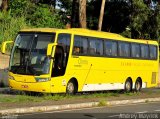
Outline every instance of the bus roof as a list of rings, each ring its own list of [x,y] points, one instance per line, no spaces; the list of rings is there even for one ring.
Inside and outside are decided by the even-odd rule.
[[[118,34],[106,32],[91,30],[90,30],[82,28],[78,28],[64,29],[49,28],[34,28],[30,29],[23,29],[20,31],[25,32],[61,32],[72,33],[76,34],[87,35],[88,37],[89,33],[92,37],[92,34],[97,35],[103,36],[101,35],[105,36],[107,35],[108,36],[116,37],[120,38],[118,37],[124,38],[124,37]]]
[[[127,38],[115,33],[105,32],[93,30],[90,30],[82,28],[78,28],[64,29],[48,28],[32,28],[30,29],[22,29],[21,32],[43,32],[50,33],[54,32],[61,33],[69,33],[73,34],[86,36],[97,37],[102,38],[113,39],[123,41],[135,42],[149,44],[154,44],[158,45],[157,41],[150,40],[140,39],[133,39]]]

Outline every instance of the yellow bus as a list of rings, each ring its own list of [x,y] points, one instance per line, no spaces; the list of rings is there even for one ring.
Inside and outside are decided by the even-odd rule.
[[[130,39],[114,33],[102,32],[78,28],[68,29],[35,28],[37,29],[25,29],[20,31],[15,39],[11,54],[9,69],[9,77],[8,75],[10,89],[12,89],[35,92],[56,93],[64,93],[73,94],[77,92],[90,91],[118,90],[133,91],[131,90],[139,91],[143,88],[153,87],[157,86],[158,78],[158,67],[159,61],[158,44],[156,41],[135,39]],[[7,42],[4,42],[2,46],[2,53],[5,53],[5,49]]]

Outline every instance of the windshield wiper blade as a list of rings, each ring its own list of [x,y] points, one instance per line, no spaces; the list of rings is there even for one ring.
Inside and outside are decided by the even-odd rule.
[[[28,66],[28,69],[30,72],[31,73],[34,75],[40,75],[32,66]]]
[[[23,65],[18,65],[20,66],[15,66],[13,67],[18,67],[14,69],[13,72],[15,72],[17,74],[20,69],[26,69],[25,68],[25,66]],[[23,70],[21,70],[21,71],[22,71]],[[25,72],[25,71],[24,70],[24,72]]]

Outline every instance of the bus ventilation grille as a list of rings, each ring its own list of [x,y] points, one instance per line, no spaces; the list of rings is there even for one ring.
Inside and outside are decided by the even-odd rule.
[[[151,84],[155,84],[156,82],[156,72],[152,72],[152,77]]]

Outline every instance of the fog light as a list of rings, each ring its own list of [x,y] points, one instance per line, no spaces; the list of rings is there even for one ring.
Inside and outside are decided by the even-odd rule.
[[[50,78],[40,78],[36,77],[35,80],[38,82],[45,82],[50,81]]]

